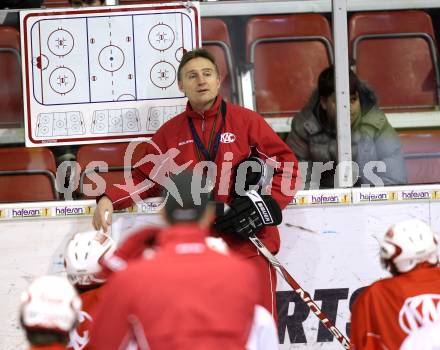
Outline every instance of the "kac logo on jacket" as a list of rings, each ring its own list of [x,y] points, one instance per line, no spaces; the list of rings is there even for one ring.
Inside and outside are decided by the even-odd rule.
[[[233,143],[236,139],[236,138],[235,134],[227,132],[221,134],[220,141],[223,143]]]

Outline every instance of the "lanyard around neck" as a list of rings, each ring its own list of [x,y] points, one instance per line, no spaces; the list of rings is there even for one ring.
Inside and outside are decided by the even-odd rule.
[[[198,155],[200,161],[200,152],[204,154],[205,159],[209,161],[215,161],[216,156],[219,146],[220,138],[223,127],[225,125],[226,111],[226,104],[224,100],[222,100],[221,105],[219,110],[222,116],[222,123],[214,138],[214,143],[211,152],[210,152],[212,140],[213,133],[216,126],[216,121],[218,116],[218,112],[210,133],[210,137],[208,145],[208,148],[206,148],[198,134],[195,128],[192,118],[188,118],[189,126],[195,143],[197,148]]]

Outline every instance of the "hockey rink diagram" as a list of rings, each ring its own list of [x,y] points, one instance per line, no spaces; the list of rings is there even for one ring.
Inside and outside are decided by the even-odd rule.
[[[119,11],[98,10],[64,11],[58,15],[48,16],[31,10],[32,16],[22,15],[22,26],[28,35],[22,44],[29,53],[23,60],[28,89],[25,89],[27,130],[26,136],[28,145],[71,143],[82,141],[105,140],[110,143],[112,137],[127,138],[151,136],[163,123],[184,110],[187,100],[178,87],[177,70],[184,51],[195,49],[200,43],[198,5],[194,8],[180,5],[169,6],[162,10],[160,5],[143,8],[135,7],[129,9],[125,7]]]
[[[123,110],[105,110],[95,111],[93,118],[92,127],[92,132],[97,134],[101,133],[105,133],[138,132],[140,128],[139,118],[138,111],[134,109],[129,109]]]
[[[68,112],[64,113],[43,113],[38,115],[36,133],[37,136],[58,136],[77,135],[81,135],[85,134],[85,129],[84,120],[80,112]]]
[[[153,107],[149,109],[148,115],[147,126],[147,130],[152,132],[158,130],[161,125],[172,118],[172,117],[181,113],[184,111],[185,107],[183,104],[179,106],[169,106]]]
[[[191,23],[189,17],[182,13],[169,13],[158,16],[153,14],[96,17],[86,18],[43,19],[34,24],[31,30],[31,42],[33,62],[32,69],[33,92],[35,100],[42,105],[140,100],[184,97],[175,83],[177,79],[177,69],[184,48],[192,48],[192,38],[183,34],[191,29]]]

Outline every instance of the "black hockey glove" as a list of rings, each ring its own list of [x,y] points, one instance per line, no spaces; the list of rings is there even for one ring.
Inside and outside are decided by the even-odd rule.
[[[238,236],[245,239],[256,234],[265,226],[275,226],[281,223],[282,219],[282,213],[280,207],[272,197],[268,195],[261,195],[252,190],[245,193],[245,196],[234,199],[230,204],[224,215],[217,217],[214,227],[217,231]]]

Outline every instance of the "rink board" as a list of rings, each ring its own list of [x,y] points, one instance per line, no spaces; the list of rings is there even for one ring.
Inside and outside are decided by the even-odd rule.
[[[378,242],[391,223],[410,217],[417,217],[430,223],[436,231],[440,232],[440,201],[434,200],[382,202],[372,204],[354,204],[291,206],[284,210],[284,219],[280,227],[282,246],[278,258],[302,287],[311,294],[317,303],[332,319],[336,314],[336,326],[345,333],[348,329],[350,313],[349,308],[353,295],[361,288],[387,275],[379,266]],[[93,201],[79,201],[70,207],[63,202],[42,204],[46,209],[38,209],[37,204],[0,206],[0,263],[1,267],[0,306],[0,348],[6,350],[24,348],[25,341],[18,324],[17,313],[20,292],[37,276],[48,273],[63,274],[63,251],[67,241],[75,232],[91,229],[91,213],[93,209]],[[278,278],[278,289],[277,293],[281,350],[294,349],[341,349],[339,343],[333,340],[320,325],[318,320],[298,299],[285,282]],[[144,213],[154,210],[154,205],[144,205],[138,210],[144,214],[126,212],[114,216],[119,219],[114,231],[124,230],[135,225],[160,223],[159,215]]]
[[[200,47],[200,18],[199,3],[189,4],[156,4],[122,7],[54,10],[49,12],[38,10],[20,12],[22,38],[23,91],[26,127],[26,146],[33,146],[98,142],[107,142],[152,136],[165,121],[185,110],[186,98],[178,87],[177,70],[184,51]]]

